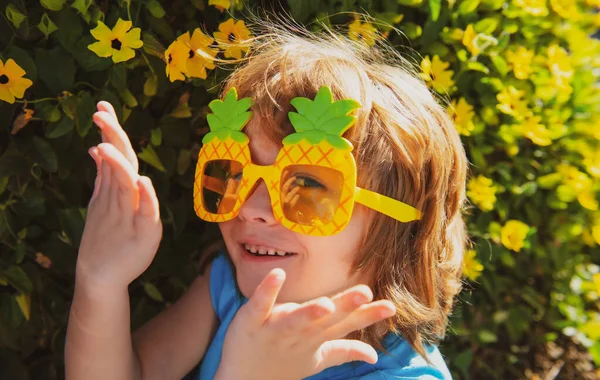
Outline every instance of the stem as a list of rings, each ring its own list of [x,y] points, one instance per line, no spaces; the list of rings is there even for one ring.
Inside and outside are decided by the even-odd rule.
[[[86,86],[92,89],[97,91],[101,91],[101,89],[87,82],[81,81],[75,83],[75,86],[82,85]]]
[[[16,103],[27,104],[32,104],[39,103],[45,101],[57,101],[58,103],[58,99],[50,97],[46,97],[48,98],[44,98],[33,100],[15,100]]]
[[[127,3],[127,12],[129,21],[132,21],[130,10],[131,3],[129,0]]]

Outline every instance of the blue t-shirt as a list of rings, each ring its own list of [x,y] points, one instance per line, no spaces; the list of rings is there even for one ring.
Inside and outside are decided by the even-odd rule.
[[[311,380],[343,380],[352,379],[371,380],[394,379],[409,379],[432,380],[436,379],[449,380],[451,376],[445,363],[437,347],[433,346],[426,346],[427,355],[433,366],[428,364],[405,340],[398,336],[389,333],[384,339],[383,344],[389,354],[379,353],[377,362],[373,364],[360,361],[352,362],[329,368],[315,375],[305,378]],[[234,276],[230,263],[222,253],[213,262],[210,274],[210,292],[213,306],[220,323],[219,327],[204,357],[199,369],[197,379],[206,380],[214,378],[220,362],[225,335],[232,320],[239,309],[247,300],[237,290]]]

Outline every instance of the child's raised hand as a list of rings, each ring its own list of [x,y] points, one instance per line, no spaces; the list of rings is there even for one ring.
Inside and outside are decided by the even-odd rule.
[[[110,103],[102,102],[98,106],[99,112],[94,114],[94,120],[101,129],[103,142],[89,151],[97,166],[97,175],[93,194],[89,204],[85,227],[79,251],[77,266],[78,283],[85,282],[94,286],[112,286],[125,287],[147,269],[155,255],[162,235],[162,226],[159,213],[158,201],[152,184],[149,178],[137,175],[138,162],[127,135],[119,124]]]
[[[289,303],[275,305],[275,301],[285,279],[285,272],[280,269],[273,269],[263,280],[249,300],[239,311],[229,327],[224,343],[222,358],[216,378],[241,380],[250,379],[297,380],[320,372],[330,367],[357,360],[373,363],[377,362],[377,354],[373,347],[361,341],[344,339],[351,332],[364,328],[395,314],[395,306],[390,301],[382,300],[372,302],[372,292],[366,285],[357,285],[331,298],[322,297],[301,304]]]

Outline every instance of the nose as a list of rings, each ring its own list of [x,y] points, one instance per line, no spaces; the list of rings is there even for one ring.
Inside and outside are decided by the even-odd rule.
[[[263,223],[267,225],[273,225],[277,223],[272,210],[271,201],[266,184],[262,179],[260,179],[253,190],[251,191],[246,200],[239,210],[238,217],[242,220],[255,223]]]

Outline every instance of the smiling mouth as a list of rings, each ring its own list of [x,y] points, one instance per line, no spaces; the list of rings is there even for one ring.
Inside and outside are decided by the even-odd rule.
[[[283,257],[296,255],[292,252],[288,252],[272,248],[261,246],[254,245],[250,244],[242,244],[245,250],[252,255],[257,256],[276,256]]]

